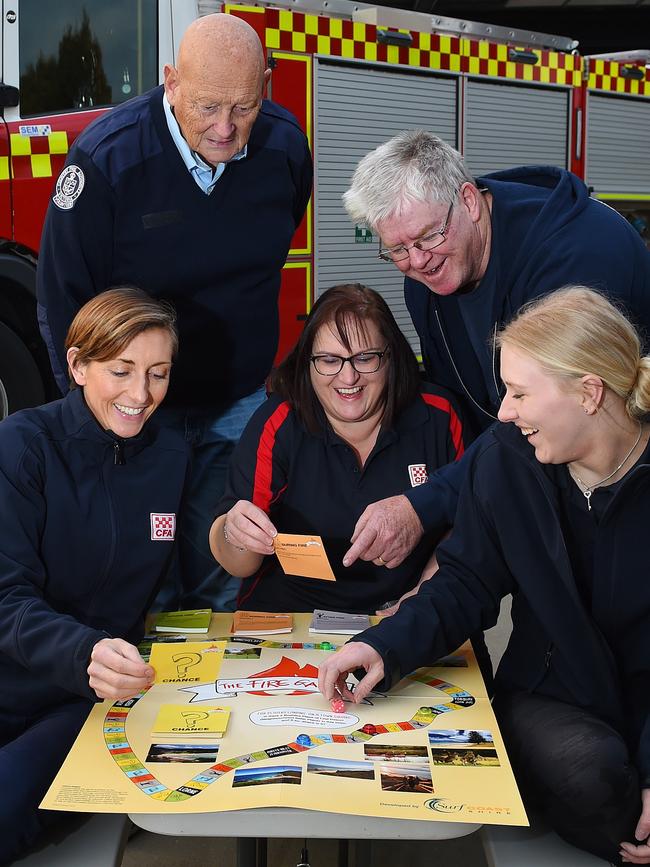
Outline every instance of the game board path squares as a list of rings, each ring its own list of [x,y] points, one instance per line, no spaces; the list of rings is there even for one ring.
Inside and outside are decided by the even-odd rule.
[[[243,644],[266,648],[277,649],[291,649],[320,650],[329,652],[337,650],[341,645],[337,645],[327,641],[317,643],[307,642],[303,643],[299,642],[279,642],[253,637],[227,635],[218,638],[206,639],[213,642],[224,641],[234,644]],[[143,640],[138,646],[139,651],[144,661],[148,662],[152,640]],[[186,640],[180,634],[178,641]]]
[[[172,790],[159,781],[144,765],[131,748],[126,732],[126,723],[130,709],[147,693],[147,688],[131,699],[115,702],[107,712],[103,726],[105,743],[113,759],[126,776],[145,794],[157,800],[171,803],[185,800],[199,794],[216,780],[242,766],[280,756],[298,753],[326,744],[337,743],[362,743],[380,735],[429,727],[438,715],[474,705],[475,700],[468,692],[452,684],[432,676],[429,668],[410,674],[409,679],[426,684],[451,696],[451,703],[420,707],[409,721],[381,724],[367,724],[347,735],[328,733],[316,735],[299,734],[295,741],[221,761],[198,773],[186,783]],[[302,643],[302,648],[310,646]]]

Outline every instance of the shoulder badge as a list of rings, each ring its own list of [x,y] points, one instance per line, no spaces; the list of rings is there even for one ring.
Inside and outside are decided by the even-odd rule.
[[[67,210],[71,209],[83,190],[85,182],[85,177],[83,171],[76,165],[72,164],[65,167],[57,179],[55,187],[55,193],[52,200],[57,207],[62,210]]]
[[[408,470],[411,486],[414,487],[426,483],[428,480],[428,475],[426,467],[426,464],[413,464],[408,466]]]

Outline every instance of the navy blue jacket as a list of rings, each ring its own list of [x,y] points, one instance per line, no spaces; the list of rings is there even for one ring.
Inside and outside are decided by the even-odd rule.
[[[494,330],[507,322],[526,301],[573,282],[599,289],[620,300],[638,326],[650,335],[650,255],[638,234],[621,215],[603,203],[590,198],[585,184],[572,173],[553,167],[521,167],[478,178],[476,184],[492,193],[492,235],[490,257],[485,275],[475,290],[443,297],[434,295],[424,284],[405,278],[405,299],[420,339],[427,378],[451,390],[457,397],[470,430],[480,433],[492,423],[500,402],[499,359],[490,349]],[[427,530],[440,527],[452,522],[466,468],[466,460],[434,473],[427,485],[406,493]]]
[[[172,301],[176,307],[182,351],[175,366],[166,405],[209,406],[250,394],[263,383],[271,368],[278,344],[278,297],[282,269],[295,230],[304,213],[311,190],[312,168],[307,139],[291,114],[273,102],[265,101],[250,134],[246,158],[229,163],[210,196],[203,193],[190,175],[168,130],[160,87],[111,110],[88,127],[76,140],[65,164],[80,167],[85,183],[77,198],[68,195],[63,209],[51,201],[45,223],[37,275],[39,322],[60,389],[67,392],[67,367],[63,348],[66,332],[76,312],[87,300],[114,284],[136,284],[153,296]]]
[[[72,694],[97,699],[88,684],[87,670],[93,645],[103,637],[120,637],[134,643],[142,636],[144,616],[170,561],[174,545],[168,537],[154,538],[159,523],[155,515],[178,515],[188,464],[188,449],[180,435],[149,422],[138,437],[118,441],[111,432],[103,430],[86,406],[81,389],[74,389],[67,397],[44,406],[15,413],[0,423],[0,649],[0,711],[29,714],[70,698]],[[124,463],[115,463],[117,447]]]
[[[388,683],[458,647],[473,632],[491,627],[497,620],[501,598],[512,592],[513,632],[495,678],[497,691],[528,690],[582,707],[613,724],[627,739],[640,767],[643,786],[650,786],[650,587],[644,543],[650,524],[650,465],[639,464],[621,481],[599,524],[594,559],[592,613],[586,611],[577,588],[560,524],[559,487],[553,476],[559,468],[544,466],[535,459],[534,451],[514,425],[504,424],[487,431],[471,454],[452,536],[438,547],[439,572],[422,586],[418,595],[403,602],[397,614],[356,637],[377,649],[384,658]]]

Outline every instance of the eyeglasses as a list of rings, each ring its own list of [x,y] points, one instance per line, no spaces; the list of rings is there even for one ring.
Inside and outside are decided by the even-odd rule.
[[[317,373],[326,376],[332,376],[340,373],[345,362],[349,362],[352,368],[357,372],[363,374],[375,373],[381,366],[383,357],[388,353],[388,344],[383,351],[368,351],[345,357],[329,354],[312,355],[310,359]]]
[[[409,256],[409,251],[414,248],[422,252],[427,252],[434,249],[442,244],[446,240],[451,216],[455,202],[455,197],[450,204],[445,221],[439,230],[424,235],[408,246],[401,244],[391,248],[380,249],[378,256],[381,260],[388,262],[396,262],[406,260]]]

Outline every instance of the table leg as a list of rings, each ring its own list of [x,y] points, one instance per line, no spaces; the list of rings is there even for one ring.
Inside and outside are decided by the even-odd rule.
[[[237,867],[257,867],[257,838],[237,838],[236,855],[236,861]]]
[[[354,840],[354,867],[371,867],[371,847],[372,841],[368,839],[362,840]]]
[[[257,867],[267,867],[267,854],[268,842],[267,838],[257,838]]]

